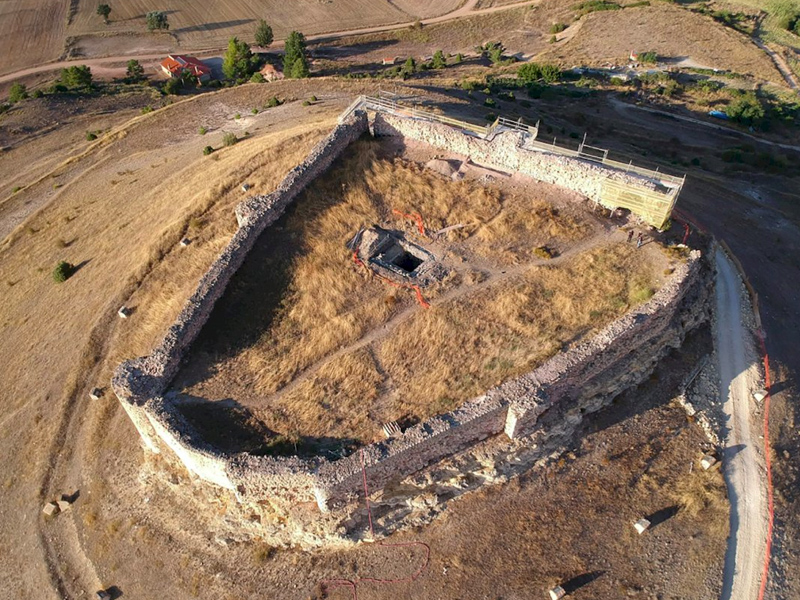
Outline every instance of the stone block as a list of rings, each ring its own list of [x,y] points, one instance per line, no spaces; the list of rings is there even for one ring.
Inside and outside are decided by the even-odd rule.
[[[180,243],[181,248],[182,247],[186,247],[191,244],[191,240],[188,238],[183,238]]]
[[[120,318],[127,319],[130,314],[130,310],[127,306],[123,306],[119,308],[118,313],[117,313]]]
[[[64,512],[70,509],[71,507],[71,503],[67,501],[63,500],[60,500],[56,502],[56,503],[60,512]]]
[[[640,535],[646,531],[651,525],[650,521],[645,518],[642,518],[634,523],[634,527]]]
[[[700,462],[703,469],[707,470],[715,464],[717,463],[717,459],[712,455],[706,455],[702,457]]]
[[[754,398],[757,402],[760,402],[764,400],[768,394],[769,393],[765,390],[763,389],[753,390],[752,394]]]
[[[549,596],[551,600],[559,600],[565,597],[566,593],[564,589],[560,586],[556,586],[549,590]]]
[[[59,506],[54,502],[50,502],[45,505],[43,509],[43,513],[47,516],[53,516],[59,512]]]
[[[99,590],[96,592],[96,596],[97,600],[111,600],[112,598],[111,594],[108,591],[104,590]]]
[[[89,395],[92,400],[97,400],[103,396],[104,394],[102,388],[93,388]]]

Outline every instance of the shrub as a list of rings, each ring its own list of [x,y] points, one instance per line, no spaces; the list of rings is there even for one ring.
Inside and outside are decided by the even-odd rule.
[[[271,26],[262,19],[258,21],[255,33],[255,41],[258,46],[265,48],[269,47],[273,41],[274,38]]]
[[[496,106],[496,102],[494,99],[490,98],[486,98],[484,101],[484,105],[488,107],[494,107]]]
[[[494,113],[490,112],[485,115],[484,118],[486,121],[493,122],[497,119],[497,115]]]
[[[27,89],[25,85],[20,83],[15,83],[10,87],[9,94],[9,102],[14,103],[18,102],[27,98],[28,96]]]
[[[207,132],[208,131],[206,127],[204,126],[200,126],[198,131],[199,135],[205,135]]]
[[[146,14],[146,23],[149,31],[162,30],[168,30],[169,28],[168,18],[166,13],[162,11],[151,11]]]
[[[56,266],[53,271],[52,275],[53,279],[57,283],[61,283],[67,280],[74,272],[74,266],[68,262],[64,261],[60,261]]]
[[[212,146],[208,145],[204,147],[203,152],[204,155],[207,156],[213,153],[214,150]]]
[[[254,115],[257,115],[259,112],[258,108],[255,107],[251,109],[251,113]]]
[[[553,44],[557,42],[557,38],[556,35],[552,35],[549,41],[550,44]]]
[[[444,69],[447,65],[446,59],[442,50],[437,50],[434,54],[431,61],[431,67],[434,69]]]
[[[645,64],[656,64],[658,61],[658,57],[657,53],[652,51],[647,51],[649,52],[644,52],[639,54],[639,61]]]
[[[760,123],[764,119],[765,113],[764,109],[759,100],[753,92],[748,92],[735,100],[725,108],[725,112],[731,119],[747,125]]]
[[[552,250],[545,246],[539,246],[533,250],[533,254],[539,258],[544,259],[552,259],[555,255]]]
[[[60,83],[68,89],[87,89],[91,88],[92,82],[92,76],[90,68],[84,64],[79,66],[72,66],[61,70],[60,79]]]
[[[262,73],[258,72],[255,72],[250,78],[250,82],[253,83],[265,83],[265,79]]]
[[[241,118],[241,114],[240,113],[236,113],[234,116],[235,121],[236,120],[239,120]]]
[[[179,79],[175,78],[170,78],[164,83],[163,90],[165,94],[173,95],[177,95],[181,88],[181,83]]]
[[[617,3],[604,0],[590,0],[577,4],[573,8],[578,11],[580,17],[593,12],[613,10],[620,10],[622,7]]]
[[[96,139],[97,139],[97,135],[93,132],[89,131],[87,131],[85,137],[87,141],[92,141]]]
[[[237,136],[233,132],[228,132],[223,135],[223,145],[227,147],[232,146],[236,144],[238,140]]]
[[[36,98],[41,98],[44,96],[44,92],[40,89],[36,89],[38,90],[34,90],[31,94],[31,97]]]
[[[540,80],[550,83],[558,81],[561,77],[561,71],[558,66],[550,64],[542,64],[534,62],[529,62],[519,67],[517,71],[518,78],[524,83],[529,83]]]
[[[318,101],[317,97],[314,95],[312,95],[309,99],[309,101],[313,103]]]
[[[273,96],[273,97],[269,99],[267,103],[267,107],[271,108],[279,106],[284,102],[276,97],[278,96]]]
[[[141,109],[142,114],[147,114],[153,111],[153,108],[149,106],[146,106]]]
[[[312,104],[309,100],[305,100],[304,102],[303,100],[302,106],[310,106]]]
[[[454,60],[454,64],[459,64],[459,63],[463,62],[463,55],[460,53],[459,53],[455,55]]]
[[[550,29],[550,33],[552,34],[556,34],[562,32],[567,29],[568,25],[564,23],[558,22],[552,25]]]

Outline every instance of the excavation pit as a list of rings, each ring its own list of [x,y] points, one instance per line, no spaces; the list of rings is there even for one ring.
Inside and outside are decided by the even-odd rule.
[[[360,259],[378,274],[401,283],[408,282],[423,286],[440,279],[444,276],[445,270],[433,254],[421,246],[406,239],[403,232],[384,229],[376,226],[363,232],[356,236],[358,247],[357,252]]]

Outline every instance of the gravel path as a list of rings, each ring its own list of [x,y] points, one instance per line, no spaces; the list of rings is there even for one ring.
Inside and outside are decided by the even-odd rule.
[[[755,354],[750,333],[743,324],[742,285],[733,265],[720,249],[715,256],[717,270],[716,299],[716,338],[721,398],[727,419],[723,455],[724,474],[730,501],[730,533],[723,577],[722,600],[754,600],[758,597],[760,577],[762,571],[767,526],[766,515],[765,488],[760,456],[757,450],[757,429],[751,428],[751,408],[753,401],[749,392],[753,387]]]

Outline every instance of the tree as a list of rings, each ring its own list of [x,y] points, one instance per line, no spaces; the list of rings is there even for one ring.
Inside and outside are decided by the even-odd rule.
[[[442,69],[447,66],[447,62],[442,50],[437,50],[434,54],[431,61],[431,65],[433,69]]]
[[[74,66],[62,69],[60,79],[62,85],[69,89],[87,89],[91,88],[92,82],[92,75],[89,67],[85,65]]]
[[[284,68],[284,73],[286,77],[293,78],[304,78],[309,76],[310,72],[310,67],[306,47],[306,40],[302,33],[293,30],[289,35],[285,43]]]
[[[148,31],[161,30],[168,30],[169,26],[167,14],[163,11],[151,11],[146,14],[146,20]]]
[[[255,33],[255,41],[257,45],[263,48],[269,47],[273,41],[273,32],[271,26],[262,19],[260,19],[257,25]]]
[[[105,23],[108,24],[109,22],[109,16],[111,12],[111,7],[107,4],[99,4],[96,11],[98,15],[103,17]]]
[[[253,55],[248,44],[233,37],[229,41],[227,50],[223,60],[222,70],[226,78],[231,79],[241,79],[249,77],[256,69],[258,64],[258,58]]]
[[[759,100],[753,92],[748,92],[738,98],[726,107],[725,112],[729,118],[744,124],[757,124],[764,119],[765,113],[764,109]]]
[[[503,54],[506,50],[502,42],[489,42],[481,46],[476,47],[476,51],[480,54],[481,57],[488,57],[493,64],[499,64],[502,60]]]
[[[75,267],[68,262],[64,261],[59,261],[53,271],[52,276],[56,283],[62,283],[68,279],[75,271]]]
[[[171,95],[177,95],[180,91],[181,87],[181,80],[177,78],[171,78],[166,81],[163,87],[164,93]]]
[[[18,102],[27,98],[28,96],[27,90],[25,85],[20,83],[14,83],[11,87],[9,91],[9,102],[14,103]]]
[[[400,69],[399,75],[405,79],[414,73],[416,69],[416,62],[413,57],[409,57],[404,63]]]
[[[142,79],[144,75],[144,69],[140,63],[134,59],[130,59],[127,64],[126,75],[128,80],[133,82],[138,81]]]

